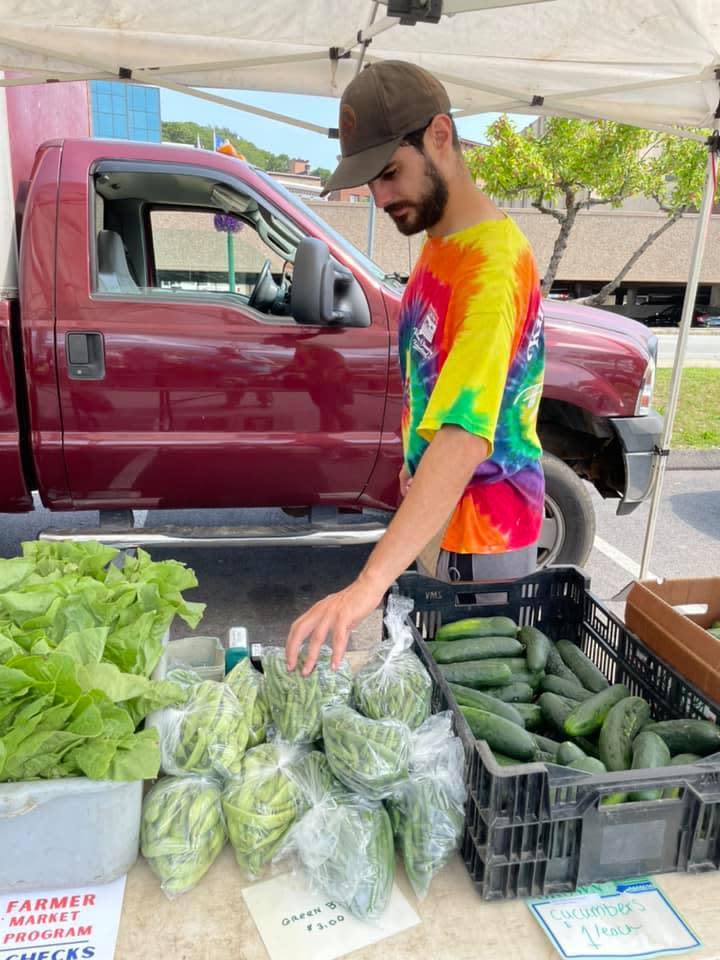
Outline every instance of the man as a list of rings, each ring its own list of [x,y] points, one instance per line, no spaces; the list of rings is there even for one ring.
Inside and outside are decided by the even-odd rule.
[[[399,478],[402,504],[356,580],[343,590],[320,601],[293,623],[285,646],[288,669],[294,669],[301,644],[310,637],[304,673],[312,671],[320,646],[331,635],[335,669],[346,649],[349,632],[376,608],[391,583],[417,558],[420,569],[445,579],[484,581],[513,579],[533,572],[543,514],[544,484],[536,426],[545,363],[539,277],[529,244],[512,220],[475,186],[462,157],[446,91],[432,75],[411,64],[387,60],[366,68],[347,87],[340,105],[341,162],[325,190],[368,184],[375,202],[406,236],[425,231],[428,236],[403,295],[399,325],[399,353],[404,392],[402,423],[404,462]]]

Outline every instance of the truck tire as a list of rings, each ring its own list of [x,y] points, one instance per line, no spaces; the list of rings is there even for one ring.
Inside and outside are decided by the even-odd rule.
[[[546,452],[541,459],[545,476],[545,517],[538,550],[538,567],[561,564],[584,565],[593,546],[596,525],[594,508],[586,485],[564,461]]]

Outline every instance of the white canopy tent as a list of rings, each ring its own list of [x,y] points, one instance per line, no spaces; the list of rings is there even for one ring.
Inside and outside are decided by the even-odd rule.
[[[503,111],[613,120],[642,127],[668,131],[708,143],[708,172],[678,340],[662,445],[656,456],[656,475],[640,574],[647,573],[707,228],[714,193],[718,135],[708,138],[687,127],[718,128],[720,111],[720,0],[353,0],[320,0],[307,4],[265,0],[262,4],[221,0],[175,0],[150,6],[141,0],[0,0],[0,69],[12,73],[0,85],[116,78],[176,90],[323,133],[334,133],[300,118],[275,114],[199,88],[259,90],[339,97],[364,60],[401,59],[415,62],[434,73],[445,84],[457,116]]]

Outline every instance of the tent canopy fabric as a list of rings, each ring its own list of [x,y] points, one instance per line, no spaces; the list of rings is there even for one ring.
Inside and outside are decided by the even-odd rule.
[[[443,0],[440,21],[407,25],[388,15],[388,5],[364,0],[320,0],[307,4],[270,0],[261,3],[184,0],[152,4],[140,0],[3,0],[0,34],[0,69],[14,73],[6,83],[119,77],[176,89],[203,88],[259,90],[338,97],[356,72],[358,59],[403,59],[421,64],[445,83],[455,109],[465,114],[501,111],[611,119],[643,127],[711,127],[719,97],[716,70],[720,69],[720,1],[704,0]],[[330,56],[331,48],[349,55],[337,60]],[[440,6],[438,0],[427,0],[427,7]],[[366,48],[357,37],[372,39]]]

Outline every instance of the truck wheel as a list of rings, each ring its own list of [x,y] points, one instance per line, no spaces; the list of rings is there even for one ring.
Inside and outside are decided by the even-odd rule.
[[[545,517],[538,549],[538,567],[559,564],[570,564],[583,566],[593,546],[596,522],[592,502],[585,483],[563,461],[551,454],[544,453],[542,462],[545,478]]]

